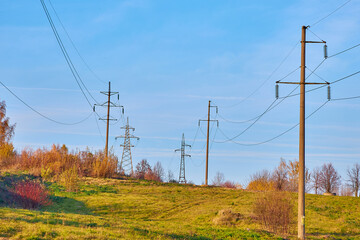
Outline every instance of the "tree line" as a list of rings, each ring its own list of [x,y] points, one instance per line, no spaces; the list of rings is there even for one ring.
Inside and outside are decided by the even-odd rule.
[[[314,168],[311,172],[307,167],[305,170],[305,188],[306,192],[312,192],[316,194],[335,194],[345,196],[352,196],[359,197],[360,178],[360,164],[356,163],[351,167],[347,169],[347,174],[343,182],[341,177],[334,167],[332,163],[324,163],[322,166]],[[271,191],[275,190],[280,191],[298,192],[299,160],[287,161],[281,159],[280,163],[273,171],[263,170],[256,173],[250,176],[250,181],[247,187],[248,190],[259,191]]]

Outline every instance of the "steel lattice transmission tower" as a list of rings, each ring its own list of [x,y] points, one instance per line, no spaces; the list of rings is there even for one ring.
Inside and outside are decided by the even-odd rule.
[[[131,143],[131,138],[134,138],[138,140],[141,138],[135,136],[130,133],[130,130],[135,131],[135,128],[131,127],[129,124],[129,119],[127,116],[127,123],[125,126],[121,127],[121,129],[125,129],[125,135],[122,135],[115,138],[115,139],[120,138],[124,138],[124,144],[119,145],[123,147],[123,152],[121,161],[119,167],[118,165],[119,170],[123,170],[125,174],[129,174],[133,175],[133,166],[132,161],[131,148],[134,147]]]
[[[180,151],[181,151],[180,171],[179,176],[179,183],[186,183],[185,172],[185,157],[191,157],[191,155],[185,153],[186,149],[186,147],[190,147],[192,146],[185,143],[185,139],[184,134],[182,134],[182,138],[181,147],[180,149],[176,149],[175,152]]]

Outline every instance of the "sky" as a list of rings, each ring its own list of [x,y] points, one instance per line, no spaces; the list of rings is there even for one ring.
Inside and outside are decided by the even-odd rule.
[[[119,91],[119,102],[115,95],[112,101],[124,106],[125,112],[122,116],[120,109],[111,109],[111,115],[120,120],[111,124],[109,143],[120,160],[123,140],[114,138],[124,134],[123,125],[127,116],[140,141],[132,141],[135,146],[132,150],[134,166],[144,158],[152,165],[159,160],[166,171],[171,170],[178,179],[180,155],[173,150],[180,148],[182,133],[192,147],[188,152],[192,157],[186,159],[186,179],[197,184],[205,183],[205,144],[206,122],[198,123],[199,119],[206,119],[208,100],[219,109],[211,109],[211,119],[219,121],[219,128],[215,122],[211,123],[209,166],[209,183],[219,171],[229,180],[246,185],[251,174],[264,169],[273,170],[279,163],[281,158],[288,160],[298,159],[298,127],[265,144],[248,146],[240,145],[263,142],[281,134],[299,122],[299,96],[285,98],[290,92],[299,93],[295,85],[279,84],[279,98],[275,103],[276,107],[268,112],[233,142],[220,143],[228,137],[236,136],[254,122],[233,123],[229,121],[246,121],[262,114],[275,100],[275,82],[290,74],[284,81],[299,82],[301,26],[310,26],[306,40],[327,42],[329,56],[360,43],[360,1],[352,0],[334,13],[328,15],[348,1],[322,0],[278,1],[258,0],[254,1],[178,0],[171,1],[161,0],[109,0],[103,1],[85,0],[63,1],[57,0],[45,1],[59,34],[76,69],[95,101],[86,93],[91,105],[87,102],[70,71],[57,43],[40,1],[18,0],[0,0],[0,81],[30,106],[42,114],[57,121],[68,123],[80,122],[92,113],[92,104],[108,101],[99,91],[106,91],[110,80],[112,91]],[[360,99],[327,102],[327,88],[323,88],[306,93],[306,112],[307,116],[326,103],[319,111],[306,120],[306,165],[310,170],[325,163],[332,163],[345,181],[347,168],[360,161]],[[52,122],[37,114],[0,86],[0,100],[6,100],[7,115],[16,126],[13,142],[16,149],[49,147],[53,144],[65,144],[72,150],[103,149],[106,124],[94,114],[78,125],[63,125]],[[308,82],[332,82],[360,70],[359,47],[324,60],[323,44],[306,44],[306,73]],[[335,99],[360,95],[359,74],[331,85],[331,97]],[[99,116],[106,117],[106,108],[96,107]],[[310,73],[322,62],[314,73]]]

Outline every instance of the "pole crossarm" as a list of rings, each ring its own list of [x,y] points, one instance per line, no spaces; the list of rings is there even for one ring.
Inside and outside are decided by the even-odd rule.
[[[209,122],[207,121],[213,122],[217,122],[217,126],[219,126],[219,121],[217,120],[199,120],[198,126],[200,126],[200,122],[203,121]]]
[[[319,43],[326,44],[326,41],[305,41],[305,43]],[[303,42],[302,40],[301,43]]]
[[[116,137],[115,138],[115,139],[122,138],[126,138],[124,137],[130,138],[134,138],[138,140],[141,138],[132,135],[126,136],[121,135]]]
[[[306,83],[298,82],[284,82],[276,81],[276,83],[283,84],[293,84],[300,85],[298,84],[313,85],[328,85],[331,83],[327,82],[323,83],[313,82],[304,82]]]
[[[107,120],[112,121],[116,121],[119,119],[111,118],[99,118],[99,120]]]

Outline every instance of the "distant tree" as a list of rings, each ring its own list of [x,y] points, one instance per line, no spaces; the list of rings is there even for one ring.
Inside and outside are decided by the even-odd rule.
[[[286,165],[288,173],[288,181],[287,190],[292,192],[296,192],[298,191],[299,173],[299,161],[297,160],[293,160],[295,161],[288,161],[287,165]],[[305,189],[307,193],[311,188],[310,184],[311,179],[310,177],[311,175],[308,168],[305,168]]]
[[[0,145],[7,143],[10,141],[14,134],[15,124],[13,125],[10,124],[10,121],[8,117],[6,117],[6,105],[5,101],[1,101],[0,104]]]
[[[235,189],[237,188],[237,186],[234,182],[230,181],[225,181],[222,185],[221,183],[221,187]]]
[[[327,193],[332,193],[336,191],[339,188],[340,184],[340,177],[339,175],[331,163],[327,163],[329,164],[325,164],[321,167],[319,179],[319,186],[321,190]]]
[[[15,156],[14,148],[11,142],[10,141],[14,134],[15,124],[11,125],[8,117],[6,117],[6,105],[5,101],[0,101],[0,166],[7,166],[11,164],[11,158]]]
[[[212,181],[212,185],[216,186],[220,186],[225,182],[225,178],[223,173],[219,172],[218,171]]]
[[[340,188],[339,194],[342,196],[353,196],[353,192],[351,186],[350,186],[347,184],[342,184]]]
[[[297,160],[293,160],[295,161],[289,161],[287,165],[287,167],[289,178],[288,191],[295,192],[299,191],[298,190],[299,166],[299,161]]]
[[[275,190],[274,183],[271,177],[270,171],[264,170],[260,172],[258,172],[250,176],[250,181],[247,187],[248,190],[255,191],[270,191]]]
[[[275,189],[281,191],[285,190],[288,182],[288,172],[287,165],[284,159],[282,157],[279,165],[274,171],[272,174],[272,181],[273,179]]]
[[[146,159],[144,159],[136,165],[135,176],[136,178],[141,179],[145,179],[145,174],[149,171],[151,171],[151,169],[150,165]]]
[[[360,196],[359,195],[360,181],[360,164],[356,163],[352,168],[347,170],[348,184],[355,196],[356,197]]]
[[[162,182],[165,175],[165,172],[160,162],[158,161],[153,167],[153,171],[152,171],[155,176],[157,177],[158,181],[161,181]]]
[[[169,169],[167,175],[167,181],[170,182],[174,182],[175,181],[176,182],[173,172]]]
[[[320,185],[320,172],[321,172],[320,168],[316,167],[317,168],[314,168],[311,175],[311,179],[312,187],[314,190],[315,194],[318,194],[319,193]]]

